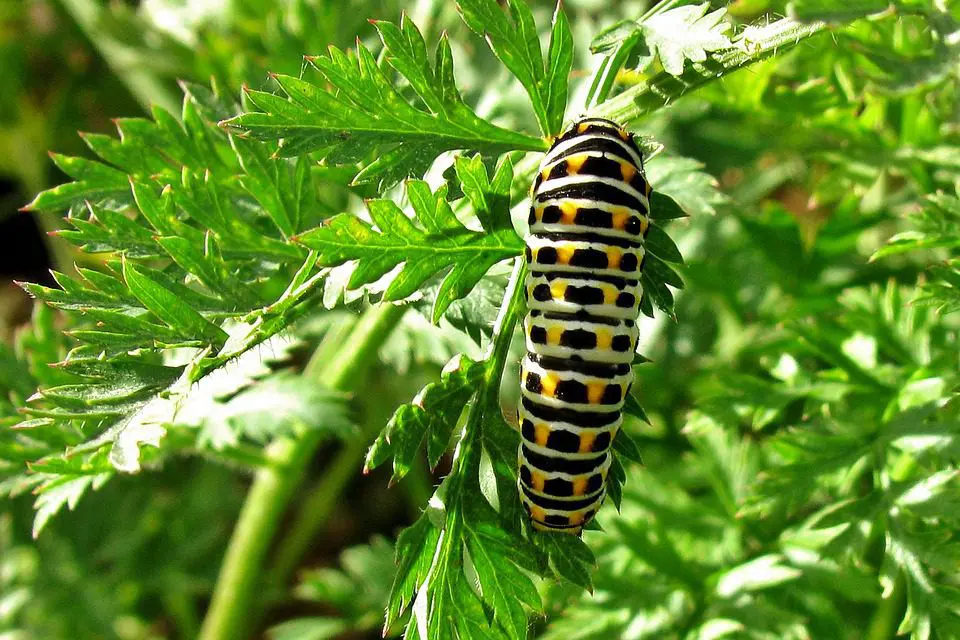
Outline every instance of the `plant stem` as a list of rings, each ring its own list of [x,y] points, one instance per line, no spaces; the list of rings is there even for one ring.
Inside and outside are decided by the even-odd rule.
[[[897,637],[897,631],[899,623],[903,616],[906,603],[906,583],[903,575],[899,573],[890,593],[878,603],[870,622],[865,636],[866,640],[889,640]]]
[[[320,530],[326,523],[337,504],[341,494],[346,485],[360,470],[366,450],[369,446],[372,434],[368,431],[346,443],[326,469],[323,475],[310,490],[300,507],[288,534],[283,538],[277,551],[275,559],[266,578],[266,591],[271,594],[276,593],[284,587]]]
[[[515,326],[525,312],[526,306],[523,301],[527,264],[523,258],[517,258],[505,291],[503,304],[493,327],[493,336],[486,359],[487,365],[485,395],[479,402],[488,405],[495,405],[504,368],[513,336]]]
[[[99,25],[104,10],[102,5],[94,0],[59,0],[63,6],[93,46],[121,80],[133,96],[148,113],[153,103],[175,115],[179,113],[181,101],[178,94],[173,90],[172,83],[166,83],[157,77],[142,65],[131,59],[131,51],[108,34],[103,32]]]
[[[308,431],[299,437],[278,439],[267,448],[267,458],[273,463],[257,472],[229,544],[208,612],[199,636],[200,640],[240,640],[252,632],[247,620],[254,609],[254,599],[259,583],[258,579],[271,541],[289,501],[300,482],[304,471],[323,437],[315,431]],[[388,304],[381,304],[368,310],[358,322],[335,355],[325,363],[317,363],[324,384],[331,389],[342,391],[356,389],[379,348],[405,312],[405,307]]]
[[[713,53],[705,62],[687,65],[682,75],[677,77],[665,72],[661,72],[591,109],[588,115],[594,117],[605,117],[621,123],[629,123],[652,111],[663,107],[684,94],[746,66],[793,47],[802,41],[824,30],[826,25],[821,22],[803,23],[788,19],[783,19],[776,22],[744,32],[732,48]]]

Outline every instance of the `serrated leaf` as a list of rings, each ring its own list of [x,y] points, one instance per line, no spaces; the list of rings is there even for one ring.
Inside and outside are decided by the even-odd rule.
[[[51,518],[65,506],[71,510],[75,508],[80,499],[89,488],[97,489],[109,478],[109,474],[99,474],[97,475],[63,476],[41,476],[39,482],[43,483],[37,490],[38,496],[34,505],[36,512],[34,519],[32,535],[37,538]]]
[[[518,79],[529,95],[537,121],[544,136],[559,134],[562,124],[566,101],[568,78],[572,64],[572,37],[568,23],[559,3],[554,14],[548,58],[544,63],[537,29],[532,12],[523,0],[507,0],[509,18],[494,0],[457,0],[457,6],[464,21],[473,31],[486,40],[496,55]]]
[[[512,559],[517,552],[515,540],[496,525],[485,523],[468,524],[467,548],[482,589],[481,597],[494,612],[494,618],[514,637],[522,637],[527,627],[527,615],[522,604],[535,611],[539,611],[543,606],[533,581],[515,565]]]
[[[219,345],[226,341],[228,336],[222,329],[210,322],[183,302],[169,290],[165,288],[156,280],[150,277],[143,271],[128,261],[123,262],[123,276],[132,293],[148,309],[172,328],[188,336],[204,336],[214,344]]]
[[[373,469],[393,456],[393,481],[399,480],[408,472],[421,443],[426,437],[428,458],[431,467],[436,466],[447,447],[460,415],[469,401],[476,392],[476,384],[483,375],[484,367],[460,354],[445,365],[440,381],[425,386],[411,404],[401,405],[368,451],[365,469]]]
[[[654,189],[651,204],[651,215],[654,219],[682,217],[676,213],[678,209],[686,215],[716,214],[716,206],[725,202],[727,198],[717,188],[717,182],[712,176],[701,171],[703,164],[690,158],[665,156],[661,153],[645,164],[647,177]],[[664,198],[657,198],[658,193],[673,202],[664,202]]]
[[[638,464],[643,464],[641,452],[639,447],[630,435],[625,430],[621,429],[614,440],[612,446],[614,451],[620,456]]]
[[[393,583],[384,626],[384,635],[412,602],[414,594],[421,586],[426,578],[431,567],[440,533],[430,522],[429,518],[424,514],[414,524],[403,531],[398,538],[396,546],[397,570]]]
[[[728,35],[731,26],[723,20],[727,10],[721,8],[708,13],[710,6],[709,2],[698,5],[687,5],[656,14],[641,24],[645,42],[651,53],[657,55],[665,70],[676,77],[683,73],[685,61],[702,62],[706,60],[708,52],[730,48],[732,44]]]
[[[438,272],[449,270],[438,290],[433,316],[439,318],[452,301],[463,298],[493,264],[522,253],[523,243],[515,232],[500,219],[493,219],[485,234],[473,231],[461,224],[446,199],[444,187],[433,193],[424,181],[407,182],[407,191],[418,225],[390,200],[371,200],[366,203],[373,226],[351,214],[341,214],[330,219],[325,225],[306,232],[297,238],[299,242],[318,252],[318,263],[324,266],[338,266],[352,260],[357,261],[346,286],[352,289],[375,282],[392,270],[403,265],[393,276],[384,293],[385,300],[401,300],[413,294]],[[500,216],[502,210],[489,210],[478,209],[478,216]]]
[[[365,181],[387,177],[391,183],[400,177],[421,175],[436,156],[443,151],[463,149],[494,155],[515,149],[544,150],[544,143],[538,139],[497,127],[480,118],[464,103],[454,82],[450,46],[445,36],[439,41],[433,65],[427,60],[425,42],[416,27],[405,16],[400,25],[384,22],[374,23],[383,42],[386,61],[407,79],[426,109],[413,105],[392,85],[388,76],[365,46],[359,43],[355,55],[348,55],[332,47],[327,56],[312,57],[307,60],[333,89],[329,90],[307,80],[281,75],[273,76],[287,98],[250,90],[246,95],[259,112],[246,113],[223,122],[228,129],[263,140],[280,141],[280,154],[291,156],[324,149],[330,164],[352,164],[360,160],[366,169],[360,174]],[[369,167],[379,158],[374,171]]]
[[[589,591],[593,591],[592,573],[596,562],[592,552],[580,538],[561,533],[542,533],[536,537],[536,543],[548,556],[550,565],[557,575]]]
[[[181,424],[202,424],[203,432],[209,434],[228,434],[226,442],[222,438],[212,443],[216,449],[228,444],[236,444],[236,437],[246,437],[258,443],[265,443],[275,437],[292,434],[304,428],[329,434],[339,439],[347,439],[356,434],[356,429],[349,418],[346,397],[342,394],[328,390],[303,376],[280,373],[259,381],[225,401],[216,403],[208,412],[190,403],[178,410],[177,422]]]

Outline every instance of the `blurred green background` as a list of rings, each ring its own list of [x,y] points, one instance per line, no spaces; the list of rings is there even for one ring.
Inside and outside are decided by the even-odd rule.
[[[585,535],[600,560],[592,598],[567,585],[543,587],[548,616],[536,620],[530,636],[553,638],[960,638],[956,465],[958,338],[956,261],[960,244],[960,118],[957,8],[951,2],[915,2],[905,9],[847,25],[842,15],[831,32],[685,97],[633,126],[688,162],[688,207],[700,214],[667,226],[686,258],[675,321],[661,316],[646,325],[641,351],[655,362],[640,369],[637,389],[651,424],[630,423],[647,465],[630,469],[621,515],[608,506],[600,522],[608,531]],[[0,0],[0,335],[6,343],[64,348],[57,318],[41,317],[30,330],[31,302],[13,280],[53,284],[47,269],[98,262],[46,233],[60,226],[56,217],[18,212],[36,193],[66,180],[47,152],[91,156],[78,132],[114,134],[112,118],[148,115],[153,104],[178,114],[183,96],[177,81],[209,84],[234,97],[244,85],[271,91],[270,71],[298,75],[304,54],[376,40],[368,18],[397,20],[404,9],[432,43],[446,29],[453,40],[458,84],[480,115],[533,132],[524,96],[445,0]],[[0,501],[0,639],[191,638],[197,633],[251,474],[239,465],[199,451],[167,459],[153,470],[113,481],[52,520],[38,540],[31,538],[32,496]],[[287,591],[264,594],[265,615],[250,635],[280,638],[377,638],[393,569],[393,540],[420,513],[443,469],[433,477],[422,467],[392,489],[386,469],[364,476],[356,469]],[[357,422],[378,429],[460,350],[477,350],[465,335],[410,314],[385,348],[355,409]],[[573,91],[582,94],[596,63],[587,46],[603,26],[640,15],[650,3],[565,0],[577,47]],[[783,2],[716,2],[740,30],[782,16]],[[911,423],[947,425],[938,442],[898,440],[885,432]],[[308,344],[337,320],[337,313],[317,313],[300,330]],[[320,477],[338,451],[333,442],[310,464],[310,478]],[[345,189],[326,194],[325,207],[335,211],[357,201]],[[870,259],[901,231],[917,245]],[[530,2],[546,25],[554,3]],[[926,487],[928,498],[900,501],[916,486]],[[845,524],[843,535],[822,533]],[[16,417],[17,401],[3,407]]]

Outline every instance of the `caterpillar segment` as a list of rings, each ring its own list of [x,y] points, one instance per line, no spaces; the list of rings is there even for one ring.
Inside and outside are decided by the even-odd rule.
[[[622,424],[622,409],[634,377],[631,368],[638,337],[637,319],[642,289],[640,278],[646,254],[643,241],[649,229],[649,199],[652,191],[643,171],[642,154],[629,133],[611,121],[591,118],[578,121],[557,138],[544,157],[532,188],[525,256],[529,268],[525,288],[528,310],[524,323],[527,354],[520,365],[521,392],[518,419],[522,440],[519,450],[519,494],[536,530],[579,534],[603,503],[611,460],[610,448]]]

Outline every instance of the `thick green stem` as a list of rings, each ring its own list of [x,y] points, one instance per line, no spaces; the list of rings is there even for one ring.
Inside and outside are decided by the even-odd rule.
[[[366,433],[346,443],[326,469],[322,476],[310,490],[308,495],[301,505],[289,532],[280,543],[274,562],[266,579],[267,593],[274,594],[282,589],[315,539],[317,534],[326,523],[336,507],[342,492],[349,481],[360,471],[365,453],[370,444],[372,434]]]
[[[199,636],[200,640],[237,640],[248,636],[251,631],[247,620],[254,609],[254,601],[264,560],[280,519],[323,437],[315,431],[309,431],[297,438],[283,438],[268,446],[267,458],[273,463],[257,472],[229,544],[208,612]],[[326,387],[342,391],[354,390],[364,378],[368,367],[383,342],[402,317],[406,307],[382,304],[365,313],[333,357],[315,364]]]
[[[131,56],[129,49],[101,30],[100,23],[104,9],[101,3],[91,0],[59,0],[63,6],[99,53],[145,110],[149,112],[153,104],[159,105],[174,115],[180,112],[180,98],[173,88],[172,83],[167,83],[157,77]]]
[[[688,64],[683,74],[677,77],[665,72],[661,72],[591,109],[589,115],[595,117],[605,117],[621,123],[629,123],[668,104],[683,95],[727,74],[793,47],[802,41],[824,30],[826,25],[821,22],[800,23],[786,18],[763,27],[757,27],[741,35],[732,48],[714,53],[703,63]]]

